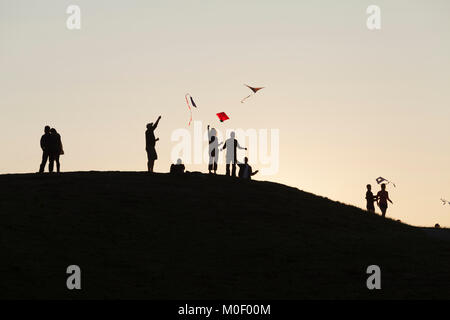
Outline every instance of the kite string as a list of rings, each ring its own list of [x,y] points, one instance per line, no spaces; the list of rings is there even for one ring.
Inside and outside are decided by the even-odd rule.
[[[241,100],[241,103],[244,103],[244,101],[252,96],[253,95],[250,95],[246,97]]]
[[[190,105],[188,99],[189,94],[186,94],[185,96],[186,102],[188,106],[190,113],[190,118],[188,126],[190,126],[192,119],[192,110]]]

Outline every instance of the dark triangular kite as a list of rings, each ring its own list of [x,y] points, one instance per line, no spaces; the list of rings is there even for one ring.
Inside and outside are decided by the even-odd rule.
[[[241,100],[241,103],[244,103],[245,100],[249,98],[253,95],[254,95],[260,90],[266,87],[252,87],[246,84],[243,84],[253,91],[253,94],[250,95],[246,97]]]
[[[190,97],[190,101],[191,101],[193,107],[197,108],[197,107],[192,97]]]

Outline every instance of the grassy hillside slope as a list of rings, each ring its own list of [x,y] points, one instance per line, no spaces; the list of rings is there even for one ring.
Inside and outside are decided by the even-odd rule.
[[[105,172],[88,172],[57,175],[0,175],[0,298],[88,298],[187,299],[265,299],[430,298],[450,298],[450,242],[429,237],[423,230],[366,213],[362,210],[278,184],[266,182],[245,182],[225,177],[193,174],[177,177],[164,174]],[[380,265],[382,273],[382,291],[369,291],[366,287],[366,267],[373,264]],[[82,291],[69,291],[66,287],[66,267],[75,264],[82,269]]]

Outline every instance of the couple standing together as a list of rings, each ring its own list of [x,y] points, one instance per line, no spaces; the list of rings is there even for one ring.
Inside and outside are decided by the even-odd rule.
[[[370,212],[375,212],[375,209],[374,202],[377,202],[377,206],[381,209],[382,214],[383,219],[385,217],[388,206],[388,201],[392,204],[393,204],[386,189],[386,184],[381,184],[381,190],[376,194],[378,195],[374,196],[371,190],[371,186],[369,183],[367,186],[366,198],[365,196],[367,203],[367,210]]]
[[[64,155],[63,147],[61,139],[61,136],[57,133],[56,129],[46,126],[44,130],[44,134],[41,138],[40,143],[41,148],[43,152],[41,166],[40,164],[39,174],[44,172],[47,161],[49,161],[49,173],[53,172],[54,168],[54,164],[56,161],[57,168],[57,172],[60,173],[60,155]]]

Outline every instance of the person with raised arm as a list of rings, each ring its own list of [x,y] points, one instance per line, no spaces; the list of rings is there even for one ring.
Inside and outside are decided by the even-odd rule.
[[[146,150],[147,154],[148,162],[147,161],[148,172],[153,172],[154,164],[155,160],[157,160],[157,153],[155,147],[156,142],[159,141],[159,138],[155,138],[155,136],[154,132],[158,125],[161,118],[161,116],[159,116],[155,123],[151,123],[147,124],[147,129],[145,134],[146,138]]]
[[[217,132],[215,128],[210,129],[210,125],[208,125],[207,128],[208,132],[209,150],[209,159],[208,170],[210,175],[213,171],[216,175],[219,152],[219,146],[223,144],[223,142],[219,143],[218,144]]]

